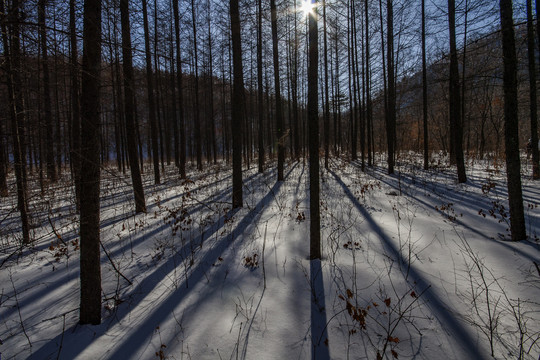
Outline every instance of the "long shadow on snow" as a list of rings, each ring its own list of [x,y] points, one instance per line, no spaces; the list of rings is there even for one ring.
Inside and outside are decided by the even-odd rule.
[[[452,221],[456,224],[461,226],[471,232],[472,232],[480,237],[509,249],[532,262],[538,262],[540,258],[530,253],[509,245],[509,243],[504,241],[497,241],[493,238],[483,233],[479,230],[467,224],[457,217]],[[404,194],[419,203],[425,206],[426,208],[435,210],[435,205],[428,202],[417,197],[407,190],[395,183],[399,180],[387,176],[379,178],[380,181]],[[540,244],[525,240],[518,243],[521,245],[525,245],[531,247],[536,250],[540,250]],[[472,200],[470,196],[469,198],[470,207],[477,207],[480,203],[486,200],[480,196],[476,196],[476,201]],[[419,187],[418,182],[414,182],[412,178],[402,177],[401,181],[410,185],[410,187]],[[461,203],[467,202],[465,197],[457,199],[457,195],[452,195],[452,192],[448,191],[443,195],[447,198],[454,198]],[[446,215],[442,210],[436,210],[444,216]]]
[[[330,360],[328,341],[327,322],[323,274],[320,260],[310,260],[311,303],[311,341],[312,359],[325,360]]]
[[[158,234],[168,228],[170,224],[163,224],[148,232],[143,233],[126,244],[116,249],[112,249],[105,243],[102,245],[106,248],[109,255],[113,259],[119,256],[127,250],[133,248],[142,243],[151,239],[154,235]],[[177,253],[181,255],[188,254],[194,249],[199,250],[200,242],[211,237],[218,229],[213,229],[216,223],[207,230],[202,231],[202,234],[186,243]],[[28,305],[32,304],[36,300],[41,298],[51,291],[51,286],[47,285],[29,295],[19,299],[19,306],[23,308]],[[65,275],[60,276],[60,278],[55,280],[56,283],[64,283],[74,281],[78,278],[79,274],[72,271]],[[221,192],[213,195],[201,201],[203,203],[223,199],[231,193],[226,189]],[[112,223],[121,221],[126,219],[126,215],[120,214],[111,219],[101,223],[101,228],[111,225]],[[204,204],[199,204],[189,209],[188,214],[193,215],[203,208]],[[16,310],[16,308],[11,308],[3,314],[3,317],[10,317]],[[74,233],[67,237],[64,237],[64,241],[68,242],[78,237],[78,234]],[[109,262],[108,258],[102,253],[101,260],[101,265],[105,264]],[[43,250],[50,245],[44,244],[33,249],[35,250]],[[31,279],[35,283],[42,284],[41,277]],[[246,182],[253,180],[258,174],[246,178]],[[163,203],[183,194],[173,196],[162,201]],[[225,216],[222,216],[217,223],[223,222]],[[50,276],[46,273],[43,273],[42,277]],[[158,205],[150,205],[149,210],[153,207]],[[197,189],[205,188],[203,185]]]
[[[111,359],[130,358],[144,345],[148,343],[148,339],[152,334],[156,326],[163,322],[180,302],[189,294],[191,289],[188,284],[195,284],[204,279],[205,273],[211,269],[212,265],[248,227],[265,205],[275,197],[283,182],[277,182],[272,188],[238,224],[230,234],[217,242],[212,249],[208,250],[194,268],[191,274],[172,292],[168,296],[137,328],[129,337],[115,347],[113,353],[106,356]],[[183,260],[170,257],[166,262],[144,279],[132,293],[150,294],[166,275],[166,269],[172,269],[174,265]],[[77,341],[77,348],[70,348],[65,343],[61,358],[71,359],[76,357],[87,347],[102,336],[106,335],[109,325],[104,322],[100,325],[92,328],[95,332],[95,336]],[[39,360],[58,352],[58,344],[62,343],[63,335],[62,333],[35,351],[29,358]],[[224,226],[227,219],[236,214],[239,210],[232,210],[228,215],[224,215],[205,232],[193,240],[195,244],[200,244],[210,238]],[[118,312],[114,318],[115,322],[119,323],[131,314],[128,309],[123,309],[122,313]],[[138,295],[130,304],[130,308],[135,308],[145,297]],[[70,329],[66,329],[66,334],[75,332],[78,324]],[[289,170],[287,177],[294,167]],[[178,253],[184,253],[181,249]]]
[[[477,345],[472,341],[473,337],[466,328],[461,325],[456,318],[452,316],[447,306],[432,289],[428,289],[429,285],[422,277],[418,271],[411,265],[409,271],[410,276],[413,280],[413,285],[422,290],[426,289],[424,296],[428,305],[436,315],[440,323],[451,329],[455,338],[459,341],[471,358],[478,359],[488,359],[480,351]],[[373,231],[375,231],[381,240],[384,247],[388,252],[391,257],[404,264],[407,263],[392,241],[377,224],[371,216],[362,206],[354,196],[348,187],[343,182],[340,177],[331,170],[328,172],[333,176],[335,180],[342,188],[345,194],[357,209],[363,216]]]

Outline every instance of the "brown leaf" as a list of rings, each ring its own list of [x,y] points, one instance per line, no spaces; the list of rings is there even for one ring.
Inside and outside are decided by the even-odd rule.
[[[349,289],[346,290],[347,294],[347,296],[350,300],[353,296],[353,294],[351,290]]]
[[[391,299],[389,298],[388,298],[384,300],[385,305],[388,307],[389,307],[391,303]]]

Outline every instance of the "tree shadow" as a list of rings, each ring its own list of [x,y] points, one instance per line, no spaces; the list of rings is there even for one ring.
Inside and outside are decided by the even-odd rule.
[[[310,260],[310,274],[311,296],[311,345],[312,354],[311,358],[314,360],[330,360],[329,349],[329,341],[327,329],[327,322],[325,298],[323,275],[321,263],[320,259]]]
[[[191,272],[185,276],[171,292],[166,294],[167,298],[155,306],[146,305],[150,314],[140,321],[135,329],[117,341],[116,345],[106,357],[112,359],[133,358],[150,339],[156,326],[168,319],[175,308],[190,294],[194,284],[204,281],[206,276],[218,259],[249,227],[261,212],[275,197],[284,182],[276,182],[268,192],[238,223],[227,235],[215,240],[213,244],[208,247],[198,262],[191,267]],[[145,300],[144,295],[152,293],[159,284],[176,265],[187,260],[180,255],[190,252],[194,245],[205,243],[221,230],[240,209],[235,209],[222,216],[206,230],[177,252],[178,255],[172,256],[146,277],[126,296],[132,296],[132,300],[125,306],[120,306],[109,324],[103,321],[101,325],[81,328],[92,329],[93,336],[80,336],[79,324],[75,325],[48,341],[30,355],[29,359],[42,359],[62,351],[59,355],[63,358],[76,358],[89,346],[98,341],[101,337],[106,336],[109,328],[124,321],[128,321],[131,316],[130,311]],[[64,338],[64,334],[77,337],[77,341],[70,345]],[[150,234],[142,234],[140,241],[149,238]],[[287,178],[294,168],[294,165],[286,175]],[[157,229],[150,233],[155,234]]]
[[[474,341],[474,337],[466,327],[464,327],[452,313],[449,307],[429,285],[418,270],[411,264],[408,268],[408,278],[406,273],[402,273],[405,281],[409,283],[412,288],[417,288],[421,290],[426,289],[423,296],[427,304],[430,308],[441,324],[445,325],[471,358],[478,359],[482,359],[487,358]],[[333,170],[328,171],[343,190],[346,196],[353,204],[360,214],[365,218],[366,222],[374,233],[378,236],[389,257],[396,260],[401,264],[407,264],[407,260],[402,255],[390,238],[376,222],[366,209],[360,204],[346,184],[342,180]]]

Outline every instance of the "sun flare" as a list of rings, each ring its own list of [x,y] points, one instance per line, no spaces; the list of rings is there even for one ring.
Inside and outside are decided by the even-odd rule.
[[[303,0],[301,4],[300,10],[305,18],[306,17],[307,17],[312,13],[313,9],[316,5],[316,4],[311,2],[311,0]]]

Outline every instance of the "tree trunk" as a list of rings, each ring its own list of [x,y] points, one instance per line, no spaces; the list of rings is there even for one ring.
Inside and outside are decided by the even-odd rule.
[[[99,325],[101,321],[101,283],[100,260],[100,115],[100,78],[101,56],[101,1],[93,0],[85,0],[84,5],[83,53],[82,76],[81,117],[82,134],[81,155],[81,180],[80,240],[81,246],[80,263],[81,294],[79,323]]]
[[[323,10],[323,14],[324,46],[324,64],[325,80],[324,87],[325,91],[324,106],[324,137],[325,159],[324,165],[327,170],[329,166],[329,146],[330,138],[329,140],[330,124],[330,115],[329,92],[329,88],[328,59],[328,52],[327,29],[326,4],[326,0],[323,0],[322,4]]]
[[[179,174],[182,179],[185,179],[186,175],[185,169],[186,157],[185,121],[184,116],[183,92],[182,71],[181,60],[179,24],[179,11],[178,4],[179,0],[173,0],[174,23],[176,43],[176,70],[178,93],[178,103],[180,135],[180,145]]]
[[[26,155],[24,140],[25,134],[24,120],[25,116],[21,78],[20,79],[21,67],[19,18],[20,14],[19,9],[20,5],[18,0],[14,0],[8,15],[12,23],[9,32],[4,21],[0,22],[2,29],[2,37],[4,48],[4,55],[8,60],[6,64],[8,77],[7,84],[9,95],[9,101],[10,115],[12,127],[12,135],[14,162],[17,190],[17,204],[21,217],[22,233],[23,237],[22,241],[24,245],[30,243],[30,233],[27,192]],[[1,6],[0,11],[5,14],[4,8],[4,3],[0,2]]]
[[[515,45],[512,3],[512,0],[500,0],[500,10],[503,54],[504,72],[503,76],[504,84],[504,107],[505,129],[505,147],[509,203],[510,222],[511,236],[513,241],[517,241],[526,239],[526,234],[522,194],[519,151],[518,120],[517,75],[517,61]]]
[[[232,208],[238,208],[243,206],[242,179],[242,137],[241,139],[244,102],[244,88],[243,79],[242,58],[241,35],[238,0],[230,0],[230,10],[233,60],[233,77],[234,75],[231,109],[233,163]]]
[[[424,156],[424,170],[428,170],[429,166],[429,155],[428,132],[428,119],[427,88],[427,70],[426,51],[426,47],[425,8],[425,0],[422,0],[421,6],[422,6],[421,12],[422,22],[421,28],[422,44],[422,97],[423,131],[423,140],[424,144],[423,148]]]
[[[285,139],[283,137],[284,132],[283,129],[283,116],[280,83],[279,58],[277,23],[277,13],[275,0],[270,0],[271,14],[272,41],[273,51],[274,80],[275,82],[276,110],[276,130],[278,150],[278,181],[284,181],[284,143]]]
[[[263,84],[262,45],[262,0],[258,0],[257,33],[257,72],[258,94],[258,116],[259,120],[258,135],[258,173],[264,173],[265,156],[263,132],[264,122],[264,101]]]
[[[146,207],[143,186],[139,167],[137,146],[136,139],[136,127],[134,117],[134,100],[135,96],[134,91],[135,87],[134,80],[131,47],[131,39],[129,13],[129,0],[120,0],[122,38],[122,51],[123,61],[125,118],[128,152],[135,202],[135,209],[136,213],[146,212]]]
[[[154,171],[154,180],[155,184],[160,184],[160,180],[158,140],[158,128],[156,116],[156,109],[154,93],[154,88],[152,70],[152,65],[150,45],[148,20],[147,7],[147,0],[143,0],[142,2],[145,48],[146,68],[148,101],[151,138],[152,155]]]
[[[195,4],[194,0],[191,0],[191,7],[193,27],[194,49],[194,85],[195,105],[194,113],[195,111],[194,122],[195,142],[196,150],[197,168],[200,172],[203,169],[202,164],[202,155],[200,119],[199,83],[198,66],[197,36],[196,25],[196,21]]]
[[[530,98],[530,125],[531,131],[532,157],[533,177],[534,181],[540,179],[539,157],[538,144],[538,131],[537,108],[536,70],[535,57],[534,26],[532,12],[532,0],[527,0],[527,34],[528,54]]]
[[[450,73],[449,100],[451,139],[451,144],[453,144],[453,152],[457,167],[458,182],[463,183],[467,181],[465,170],[463,147],[462,145],[463,137],[461,106],[461,102],[459,79],[458,61],[456,43],[455,16],[455,0],[448,0],[449,31],[450,35]]]
[[[318,33],[317,22],[318,22],[316,9],[315,6],[309,14],[309,39],[308,80],[308,116],[309,138],[309,165],[310,187],[310,259],[321,259],[320,228],[320,202],[319,179],[319,136],[318,113]]]
[[[394,45],[393,22],[393,0],[387,0],[387,67],[388,79],[387,83],[388,87],[388,99],[386,117],[387,144],[388,152],[387,156],[388,170],[388,174],[394,174],[396,135],[396,94],[394,73]]]

